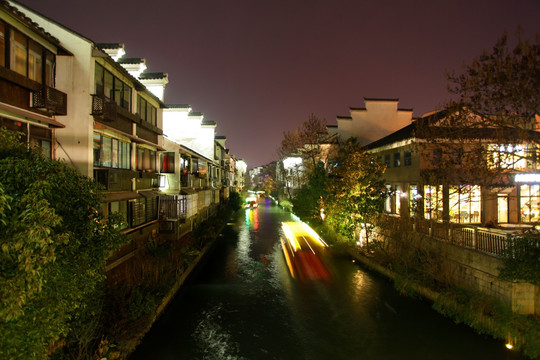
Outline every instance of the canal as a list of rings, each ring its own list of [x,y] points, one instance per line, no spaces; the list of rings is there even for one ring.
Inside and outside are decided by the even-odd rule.
[[[404,359],[521,359],[519,354],[506,349],[502,343],[476,333],[464,325],[457,325],[432,310],[429,303],[400,296],[386,279],[363,268],[349,258],[322,254],[323,260],[330,274],[330,280],[300,281],[291,277],[280,242],[283,237],[281,222],[292,221],[290,214],[268,202],[260,202],[258,208],[248,210],[234,223],[227,225],[214,250],[190,280],[181,290],[132,355],[129,360],[153,359]]]

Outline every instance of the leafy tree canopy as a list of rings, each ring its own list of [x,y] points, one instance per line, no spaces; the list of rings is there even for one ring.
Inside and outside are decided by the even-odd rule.
[[[63,338],[69,338],[72,329],[84,326],[84,317],[99,316],[100,309],[90,305],[101,295],[100,291],[105,275],[104,269],[106,260],[111,253],[126,240],[115,229],[115,223],[104,218],[100,211],[101,198],[99,185],[92,180],[79,174],[62,162],[46,159],[17,140],[17,136],[1,128],[0,133],[0,259],[0,351],[0,357],[4,359],[20,358],[29,359],[47,358],[47,347]]]
[[[377,215],[382,211],[387,191],[383,177],[385,167],[373,160],[372,155],[363,150],[353,137],[341,146],[330,175],[327,191],[328,196],[325,200],[325,209],[327,213],[329,222],[343,235],[352,239],[354,232],[362,225],[369,226]]]

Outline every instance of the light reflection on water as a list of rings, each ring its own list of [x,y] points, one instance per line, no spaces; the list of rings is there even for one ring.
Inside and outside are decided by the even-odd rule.
[[[203,359],[212,360],[241,360],[245,358],[238,356],[238,344],[234,342],[232,335],[223,327],[220,313],[222,310],[222,304],[218,304],[212,308],[201,313],[201,320],[197,325],[193,334],[193,338],[198,347]]]
[[[346,258],[328,256],[324,258],[335,275],[330,282],[300,283],[290,277],[279,239],[283,234],[279,223],[291,220],[290,215],[277,208],[259,204],[259,208],[246,211],[235,227],[230,227],[204,268],[194,280],[173,303],[144,340],[132,359],[232,359],[333,359],[519,359],[516,354],[510,354],[498,348],[501,344],[477,335],[464,326],[459,327],[435,313],[427,303],[400,297],[386,280],[364,270]]]

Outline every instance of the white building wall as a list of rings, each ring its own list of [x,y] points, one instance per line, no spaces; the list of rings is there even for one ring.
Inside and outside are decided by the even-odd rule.
[[[351,137],[357,137],[360,143],[364,145],[377,140],[390,134],[408,125],[412,122],[412,110],[404,110],[398,108],[398,100],[392,99],[365,99],[365,108],[360,109],[350,108],[350,118],[337,118],[338,127],[337,132],[343,141]]]
[[[55,144],[57,158],[62,159],[73,166],[82,174],[92,177],[93,163],[93,141],[92,137],[93,131],[93,119],[91,115],[91,95],[93,91],[94,65],[92,58],[92,42],[43,17],[20,4],[11,4],[19,8],[46,31],[61,41],[61,45],[71,52],[74,56],[57,56],[56,81],[56,89],[68,94],[67,107],[67,116],[58,116],[57,120],[67,127],[55,133],[59,144]]]
[[[214,155],[215,125],[203,125],[203,115],[189,116],[190,108],[170,108],[163,111],[163,131],[165,136],[172,140],[193,150],[210,159],[214,159]]]

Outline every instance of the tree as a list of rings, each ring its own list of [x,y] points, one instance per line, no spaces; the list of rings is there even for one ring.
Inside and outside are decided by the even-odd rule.
[[[327,132],[325,121],[318,118],[312,114],[308,119],[299,126],[299,128],[292,132],[285,132],[284,137],[278,150],[278,154],[282,160],[283,168],[279,164],[282,176],[276,180],[285,182],[279,186],[284,189],[284,193],[290,198],[294,198],[295,194],[309,179],[321,162],[326,166],[336,147],[332,137]]]
[[[383,178],[384,166],[374,161],[371,154],[367,153],[353,137],[340,147],[338,155],[334,162],[328,183],[327,196],[324,200],[324,206],[327,216],[327,221],[341,234],[350,239],[354,239],[356,232],[363,229],[367,241],[370,235],[376,218],[381,214],[387,194],[387,190]]]
[[[455,103],[479,114],[483,114],[482,120],[488,125],[499,127],[503,126],[529,128],[529,120],[536,114],[540,114],[540,41],[540,36],[536,36],[535,42],[531,43],[519,37],[514,48],[510,49],[508,43],[508,37],[505,32],[495,45],[490,53],[484,51],[482,55],[474,59],[470,65],[464,65],[462,73],[458,74],[454,72],[448,74],[449,83],[448,88],[450,93],[457,95]]]
[[[431,167],[423,170],[422,175],[426,184],[456,185],[449,187],[450,197],[453,191],[466,196],[474,187],[459,186],[462,184],[478,185],[488,189],[509,187],[513,181],[511,177],[515,172],[537,168],[537,156],[540,143],[540,132],[536,131],[540,118],[540,47],[539,36],[533,43],[518,37],[515,47],[510,47],[507,35],[503,34],[490,52],[485,51],[468,65],[464,65],[460,73],[448,73],[448,90],[456,97],[444,106],[444,110],[416,121],[416,138],[420,139],[419,152],[421,156]]]
[[[116,230],[117,219],[106,219],[99,210],[101,203],[100,186],[92,180],[81,175],[61,162],[47,159],[17,140],[16,136],[2,128],[0,135],[0,256],[0,356],[4,359],[20,358],[29,359],[46,358],[50,347],[62,339],[73,349],[88,343],[87,339],[80,339],[78,330],[88,328],[88,319],[100,317],[105,264],[110,254],[126,241]]]
[[[320,213],[323,206],[323,200],[327,195],[327,189],[326,185],[327,181],[327,173],[323,163],[319,162],[307,175],[307,182],[300,188],[292,199],[293,208],[296,215],[307,221],[321,221]]]
[[[278,150],[278,155],[283,158],[292,154],[297,154],[301,156],[304,162],[307,171],[316,166],[321,159],[322,148],[322,144],[327,141],[328,135],[325,122],[312,114],[307,118],[309,119],[304,122],[295,131],[289,132],[291,131],[284,132],[284,137]]]

